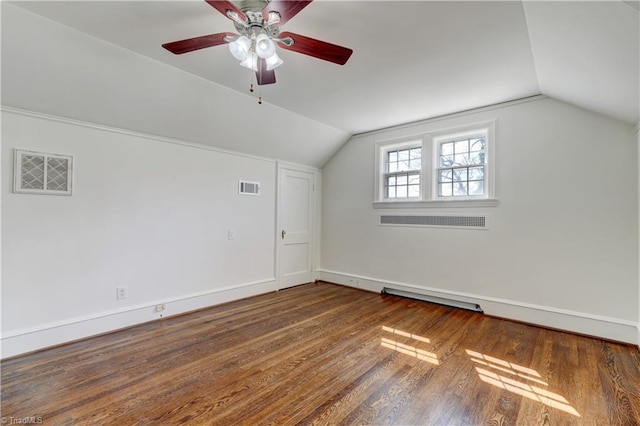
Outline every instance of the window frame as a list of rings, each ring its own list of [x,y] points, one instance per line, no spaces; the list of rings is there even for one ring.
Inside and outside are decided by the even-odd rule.
[[[381,162],[381,180],[380,197],[391,202],[407,200],[412,201],[418,201],[422,199],[424,182],[423,181],[424,168],[423,153],[424,152],[422,140],[411,140],[402,142],[385,145],[380,151]],[[417,148],[421,148],[421,165],[419,169],[412,169],[404,171],[399,171],[391,172],[387,170],[389,153],[407,150],[410,151]],[[395,175],[396,179],[402,174],[407,174],[407,193],[409,193],[409,176],[417,174],[419,178],[420,191],[418,196],[397,197],[389,198],[387,191],[387,178]],[[397,191],[398,185],[395,186]]]
[[[412,135],[402,138],[380,141],[375,144],[375,191],[373,204],[375,208],[430,207],[492,207],[497,205],[498,201],[495,197],[495,120],[492,120],[436,130],[419,134]],[[467,196],[438,196],[438,163],[441,144],[456,138],[479,136],[485,136],[484,183],[484,194]],[[386,152],[416,146],[422,146],[420,181],[420,197],[404,198],[385,198]]]
[[[493,191],[489,184],[492,173],[489,163],[490,161],[489,156],[492,151],[490,148],[490,137],[488,128],[482,128],[478,129],[453,133],[445,133],[432,136],[433,161],[432,168],[433,175],[432,200],[457,200],[486,199],[493,196]],[[483,166],[483,194],[477,195],[455,196],[457,195],[446,196],[440,195],[438,186],[440,182],[439,173],[442,170],[468,167],[476,167],[479,165]],[[466,139],[478,138],[479,137],[485,137],[484,158],[484,162],[472,165],[457,167],[440,167],[439,162],[441,151],[441,146],[446,143],[455,142]]]

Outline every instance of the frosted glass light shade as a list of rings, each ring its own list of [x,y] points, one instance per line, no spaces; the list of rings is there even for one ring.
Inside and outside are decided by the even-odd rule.
[[[258,56],[265,59],[273,55],[275,52],[276,47],[274,42],[264,33],[258,35],[256,39],[256,45],[255,50]]]
[[[272,55],[265,59],[266,65],[266,69],[270,71],[278,67],[283,64],[283,60],[274,52],[273,55]]]
[[[245,36],[240,36],[239,38],[229,44],[229,49],[232,55],[237,59],[241,61],[245,60],[250,52],[251,42],[249,38]]]
[[[258,71],[258,55],[254,52],[249,52],[247,56],[240,64],[242,66],[251,69],[255,71]]]

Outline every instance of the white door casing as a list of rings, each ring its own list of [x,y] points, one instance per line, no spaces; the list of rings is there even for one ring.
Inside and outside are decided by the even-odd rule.
[[[279,166],[278,211],[278,225],[277,231],[278,251],[278,289],[285,288],[313,281],[313,250],[315,193],[315,172],[289,165]]]

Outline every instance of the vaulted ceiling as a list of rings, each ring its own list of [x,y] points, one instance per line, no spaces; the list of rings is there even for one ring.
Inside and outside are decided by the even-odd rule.
[[[350,135],[534,95],[543,94],[635,125],[640,119],[639,50],[639,2],[611,1],[493,1],[340,1],[316,0],[282,27],[286,30],[352,48],[354,52],[347,65],[341,66],[293,52],[278,50],[285,63],[276,70],[277,84],[261,87],[264,104],[247,112],[246,102],[256,103],[248,91],[251,72],[239,66],[224,45],[176,56],[161,48],[162,43],[218,32],[235,32],[232,23],[204,1],[117,1],[11,2],[21,8],[108,43],[198,77],[244,100],[227,102],[229,111],[210,110],[211,114],[236,114],[259,126],[278,125],[278,137],[265,136],[258,142],[244,146],[237,140],[239,150],[320,166]],[[196,133],[211,130],[195,122],[190,130],[163,132],[161,122],[156,129],[141,128],[105,116],[104,123],[202,143],[205,137]],[[293,152],[311,149],[296,132],[308,126],[311,133],[321,134],[328,141],[308,158]],[[299,145],[281,143],[284,124],[289,120]],[[17,89],[2,98],[11,106],[28,107]],[[166,87],[167,92],[194,91],[194,87]],[[199,99],[192,108],[208,108]],[[8,84],[4,77],[5,59],[3,53],[3,85]],[[270,118],[285,114],[293,119]],[[258,143],[266,144],[265,152],[257,147]],[[127,109],[127,98],[120,107]],[[92,58],[85,58],[88,67]],[[262,123],[260,116],[269,117]]]

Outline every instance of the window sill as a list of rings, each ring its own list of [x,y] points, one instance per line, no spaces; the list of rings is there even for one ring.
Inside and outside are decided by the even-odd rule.
[[[390,209],[413,208],[460,208],[483,207],[497,207],[500,200],[491,198],[492,199],[471,199],[449,200],[438,200],[416,201],[378,201],[373,203],[374,209]]]

